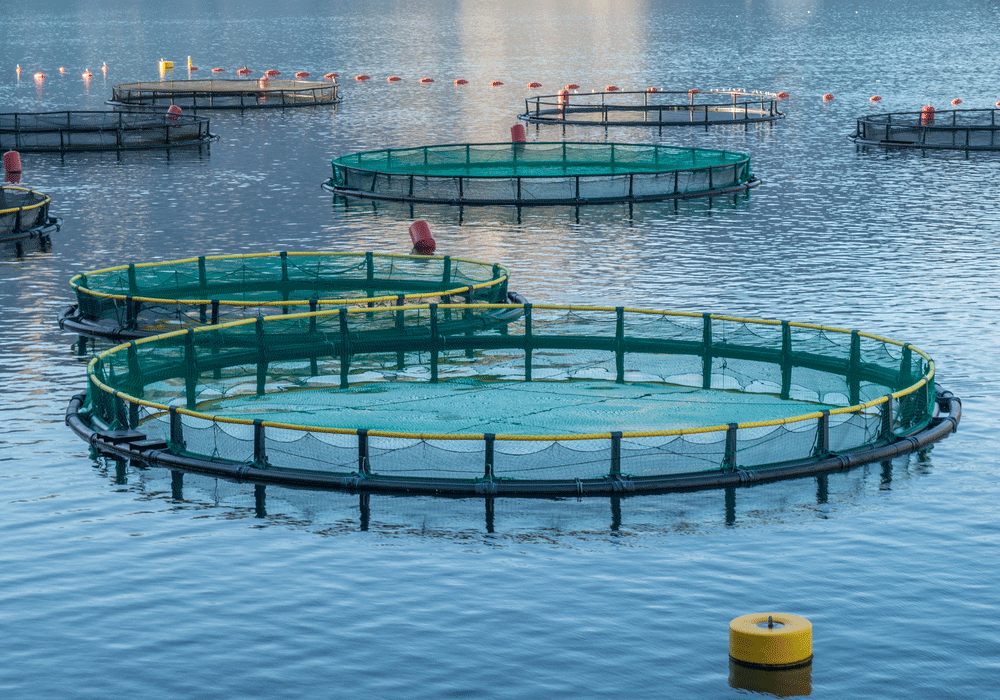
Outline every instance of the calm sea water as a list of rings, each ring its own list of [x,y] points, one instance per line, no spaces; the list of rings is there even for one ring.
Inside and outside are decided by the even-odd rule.
[[[994,60],[1000,9],[995,2],[537,2],[188,2],[177,3],[79,2],[4,3],[0,37],[0,111],[102,109],[114,83],[156,78],[159,58],[211,67],[342,73],[344,102],[336,108],[210,114],[219,141],[206,150],[160,154],[24,155],[25,183],[49,194],[64,225],[48,249],[0,250],[0,339],[4,390],[0,405],[0,694],[4,698],[441,697],[739,697],[767,691],[831,698],[968,698],[994,695],[1000,671],[1000,527],[998,257],[1000,155],[951,155],[859,150],[845,139],[860,114],[946,106],[956,96],[968,107],[991,107],[1000,97],[1000,65]],[[936,358],[940,384],[964,399],[961,430],[926,454],[844,473],[747,489],[613,500],[499,501],[489,517],[482,501],[347,495],[269,488],[262,500],[249,485],[122,466],[95,457],[62,423],[67,401],[85,387],[85,365],[54,318],[72,300],[67,281],[76,272],[117,264],[221,253],[314,250],[409,252],[408,225],[414,216],[430,220],[441,252],[506,264],[517,290],[533,301],[621,304],[824,323],[874,332],[916,344]],[[337,202],[321,189],[333,156],[362,149],[455,142],[506,140],[533,79],[554,91],[571,81],[590,89],[741,87],[790,92],[784,121],[745,130],[566,129],[567,140],[652,142],[746,151],[763,183],[748,196],[691,203],[524,211],[417,208]],[[758,678],[730,683],[726,634],[731,618],[763,609],[803,614],[813,622],[815,661],[809,673],[779,686]],[[530,127],[529,139],[560,140],[560,129]]]

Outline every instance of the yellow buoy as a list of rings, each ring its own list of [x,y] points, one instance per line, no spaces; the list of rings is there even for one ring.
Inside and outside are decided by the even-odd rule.
[[[738,617],[731,621],[729,636],[729,653],[732,660],[740,664],[754,668],[771,669],[793,668],[809,664],[812,660],[812,626],[808,620],[799,616],[782,613],[758,613]]]

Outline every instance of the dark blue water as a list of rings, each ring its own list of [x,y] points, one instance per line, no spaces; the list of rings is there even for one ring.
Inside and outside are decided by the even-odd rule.
[[[946,106],[991,107],[1000,97],[1000,67],[993,59],[1000,12],[995,2],[747,2],[480,3],[57,2],[4,5],[0,36],[0,111],[102,109],[114,83],[156,79],[159,58],[174,60],[182,79],[188,54],[205,78],[212,66],[341,73],[345,101],[336,108],[209,115],[220,139],[207,150],[160,154],[24,155],[24,183],[51,195],[64,224],[48,249],[0,250],[0,331],[4,392],[0,404],[0,698],[405,697],[738,697],[755,692],[730,686],[726,634],[732,617],[765,609],[801,614],[813,622],[815,661],[807,680],[813,696],[827,698],[962,698],[991,696],[1000,673],[997,409],[1000,392],[997,186],[1000,156],[857,150],[846,138],[860,114]],[[347,495],[251,486],[124,465],[92,456],[62,422],[67,401],[85,387],[85,365],[54,318],[72,299],[67,282],[77,272],[118,264],[220,253],[313,250],[408,252],[411,217],[427,218],[444,253],[501,263],[512,269],[512,287],[534,301],[639,306],[813,322],[870,331],[915,344],[935,357],[939,383],[964,399],[961,430],[925,454],[827,476],[738,490],[612,500],[498,501],[490,514],[482,501]],[[623,207],[533,210],[419,208],[336,202],[320,188],[335,155],[367,149],[507,138],[531,80],[550,88],[740,87],[790,92],[784,121],[745,130],[566,129],[567,140],[648,142],[747,151],[763,184],[747,197]],[[529,139],[559,140],[561,129],[530,127]]]

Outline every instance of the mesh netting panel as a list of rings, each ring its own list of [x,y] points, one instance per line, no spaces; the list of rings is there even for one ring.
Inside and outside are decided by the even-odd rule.
[[[2,186],[0,190],[0,236],[13,235],[30,231],[46,224],[47,220],[48,205],[50,198],[46,195],[26,188]]]
[[[118,150],[169,147],[203,143],[213,138],[207,118],[189,115],[168,115],[164,113],[67,111],[43,113],[0,113],[0,150],[12,149],[29,152],[107,150]]]
[[[852,138],[860,142],[891,146],[903,146],[967,150],[1000,150],[1000,109],[966,109],[962,110],[941,110],[934,112],[908,112],[870,115],[858,118],[856,131]]]
[[[338,84],[334,82],[283,80],[210,79],[205,80],[161,81],[113,85],[111,103],[124,105],[165,106],[174,104],[193,109],[240,109],[293,107],[336,103],[340,101]]]

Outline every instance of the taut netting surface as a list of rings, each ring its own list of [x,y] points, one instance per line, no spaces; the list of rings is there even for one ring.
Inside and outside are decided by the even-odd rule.
[[[461,301],[475,305],[477,318],[487,318],[492,314],[483,304],[507,303],[509,270],[496,264],[451,257],[365,253],[282,252],[259,254],[206,256],[171,261],[123,265],[79,274],[69,280],[77,298],[76,318],[91,325],[91,332],[111,335],[125,331],[162,332],[188,326],[223,323],[252,316],[304,312],[348,304],[383,305],[422,301]]]
[[[519,115],[519,119],[532,123],[592,126],[701,126],[731,124],[746,124],[775,120],[785,117],[778,109],[777,96],[769,94],[731,90],[721,91],[620,91],[589,93],[569,93],[525,98],[525,112]]]
[[[59,152],[105,150],[129,150],[165,148],[206,143],[216,138],[209,130],[209,119],[191,115],[169,115],[164,113],[105,111],[62,111],[41,113],[0,113],[0,150],[10,149],[29,152]]]
[[[23,238],[37,234],[47,227],[55,227],[56,222],[48,217],[48,210],[51,198],[47,195],[27,188],[3,185],[0,189],[0,238]]]
[[[337,82],[327,82],[292,80],[277,80],[207,79],[140,82],[115,85],[112,90],[112,97],[108,104],[122,105],[163,106],[175,104],[190,109],[244,109],[294,107],[340,103],[339,88]]]
[[[991,151],[1000,149],[1000,109],[963,109],[959,110],[946,110],[876,114],[857,118],[856,132],[849,137],[858,143],[891,147],[895,146],[936,149],[975,150]]]
[[[927,427],[934,413],[933,361],[917,348],[873,335],[816,325],[620,308],[525,305],[501,307],[521,311],[517,320],[475,332],[451,322],[472,310],[470,305],[423,305],[276,316],[176,332],[119,346],[91,360],[85,412],[96,429],[129,431],[187,459],[246,464],[269,473],[314,473],[352,478],[373,488],[404,489],[409,485],[508,483],[529,493],[586,479],[646,479],[679,475],[759,469],[883,444]]]
[[[614,201],[631,201],[712,194],[750,186],[753,180],[749,156],[738,152],[642,144],[543,142],[516,143],[460,144],[391,149],[350,154],[332,160],[333,177],[326,185],[334,191],[355,196],[409,201],[475,204],[536,204]]]

